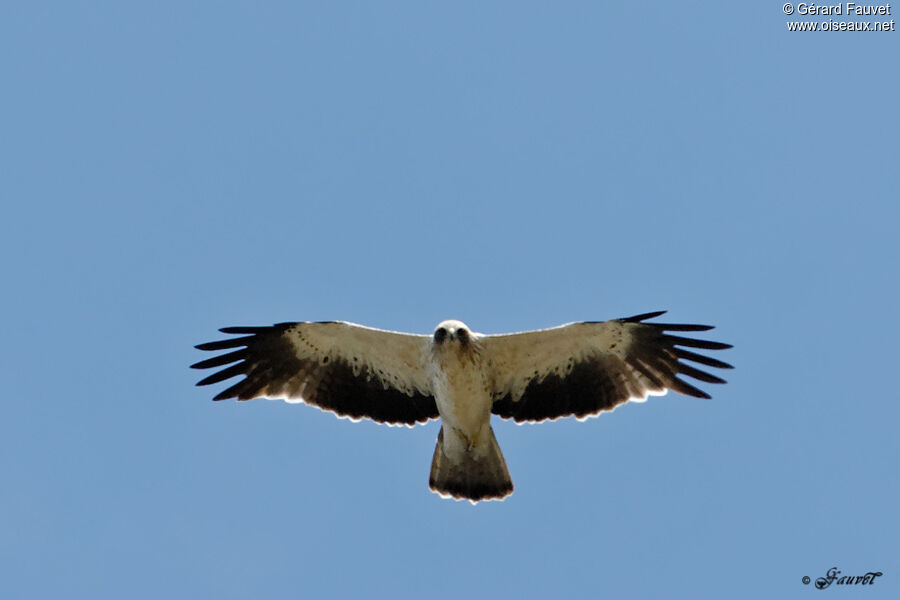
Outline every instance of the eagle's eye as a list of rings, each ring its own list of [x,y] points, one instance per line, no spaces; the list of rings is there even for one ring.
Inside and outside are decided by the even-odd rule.
[[[464,344],[468,341],[468,334],[467,330],[463,328],[459,328],[456,333],[456,335],[460,342]]]
[[[434,334],[434,341],[437,343],[441,343],[444,341],[448,334],[447,330],[443,327],[439,327]]]

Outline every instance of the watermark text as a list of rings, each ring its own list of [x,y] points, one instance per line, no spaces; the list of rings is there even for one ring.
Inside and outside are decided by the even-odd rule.
[[[852,2],[845,2],[836,4],[796,3],[789,2],[782,5],[783,14],[790,16],[805,17],[838,16],[848,18],[844,20],[831,18],[827,20],[802,20],[786,22],[789,31],[858,31],[873,32],[896,31],[895,19],[886,17],[893,17],[891,4],[873,5],[865,5]],[[856,17],[871,17],[867,20],[857,19]]]
[[[826,576],[815,579],[814,586],[817,589],[825,589],[832,585],[845,586],[874,585],[877,578],[884,576],[881,571],[874,572],[870,571],[861,575],[844,575],[837,567],[833,567],[827,571]],[[804,576],[801,583],[807,585],[812,581],[810,577]]]

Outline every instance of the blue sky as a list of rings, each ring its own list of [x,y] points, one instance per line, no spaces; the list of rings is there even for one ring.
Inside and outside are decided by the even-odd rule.
[[[884,571],[866,597],[898,597],[898,399],[895,387],[900,206],[896,66],[900,33],[788,33],[780,3],[708,7],[708,3],[567,4],[305,3],[97,3],[24,4],[3,8],[0,29],[3,110],[0,114],[2,312],[0,373],[5,384],[0,430],[0,596],[11,598],[573,597],[799,597],[820,592],[800,582],[836,566],[848,574]],[[462,318],[476,331],[495,333],[617,317],[668,308],[667,321],[715,323],[712,338],[736,345],[719,356],[737,366],[710,402],[671,394],[591,419],[530,426],[493,422],[517,489],[506,502],[477,505],[442,500],[426,489],[437,423],[409,430],[343,421],[309,407],[266,401],[214,403],[188,366],[203,356],[192,345],[217,338],[217,327],[332,318],[424,334],[445,318]]]

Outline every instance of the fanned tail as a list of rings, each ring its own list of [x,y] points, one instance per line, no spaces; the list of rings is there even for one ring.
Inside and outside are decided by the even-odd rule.
[[[490,434],[488,438],[480,441],[476,447],[470,450],[461,450],[452,454],[445,451],[443,426],[438,436],[432,464],[429,483],[432,490],[443,496],[448,496],[458,499],[467,499],[474,503],[483,500],[503,499],[513,492],[513,485],[504,459],[491,427],[487,428]]]

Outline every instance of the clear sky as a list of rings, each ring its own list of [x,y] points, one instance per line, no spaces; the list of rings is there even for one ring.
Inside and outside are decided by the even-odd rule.
[[[883,571],[865,598],[900,595],[897,351],[900,95],[897,74],[900,32],[788,32],[781,3],[440,3],[50,3],[12,3],[0,11],[0,160],[1,376],[5,384],[0,417],[0,596],[7,598],[444,598],[803,597],[829,593],[848,598],[864,590],[817,590],[800,582],[836,566],[846,574]],[[205,357],[192,346],[216,338],[219,326],[334,319],[427,334],[444,318],[463,318],[476,332],[497,333],[663,310],[667,321],[714,323],[710,338],[736,345],[716,356],[737,366],[707,402],[670,393],[582,423],[571,420],[532,426],[493,421],[517,489],[507,501],[476,505],[440,499],[426,488],[438,423],[411,429],[348,422],[306,406],[266,401],[215,403],[188,365]]]

